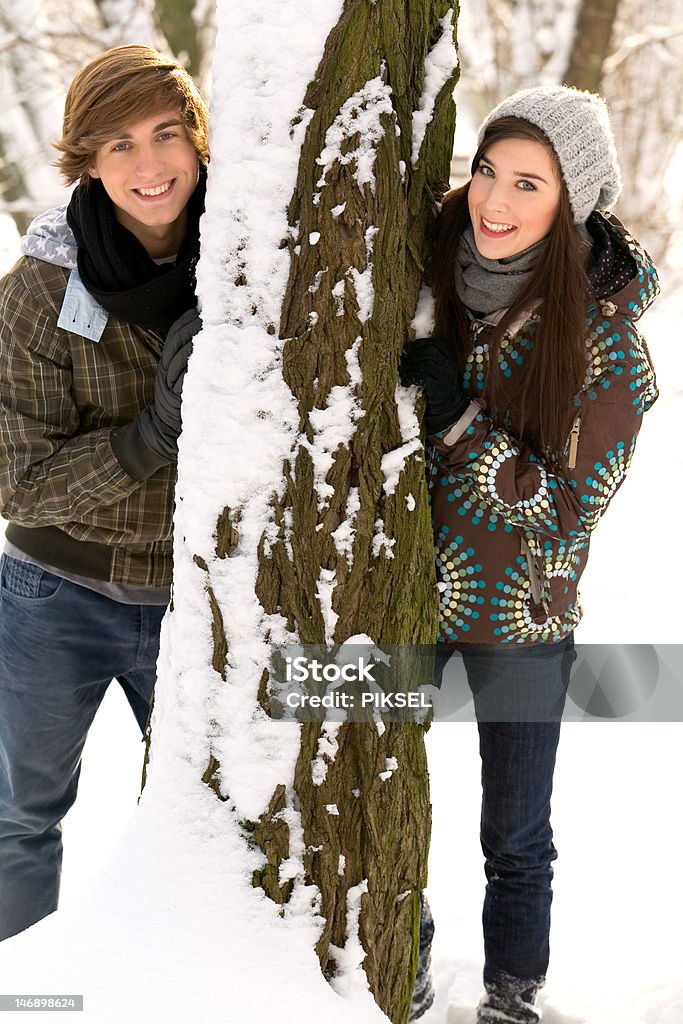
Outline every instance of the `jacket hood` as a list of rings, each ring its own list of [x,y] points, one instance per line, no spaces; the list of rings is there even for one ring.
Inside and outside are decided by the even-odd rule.
[[[66,204],[51,209],[37,216],[31,223],[26,234],[21,238],[20,247],[23,255],[31,256],[49,263],[72,270],[77,268],[77,246],[72,232],[66,221]]]
[[[633,321],[637,320],[652,303],[660,291],[658,275],[652,259],[643,247],[614,215],[593,213],[586,224],[593,241],[593,261],[588,273],[598,298],[604,304],[610,304],[615,307],[612,312],[618,311]]]

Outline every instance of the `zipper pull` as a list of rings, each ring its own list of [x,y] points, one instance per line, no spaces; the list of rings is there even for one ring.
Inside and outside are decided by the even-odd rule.
[[[536,557],[532,551],[525,537],[520,534],[521,552],[526,562],[530,586],[531,599],[530,610],[533,619],[538,622],[543,621],[548,617],[549,606],[544,594],[543,577],[543,571],[536,561]]]
[[[576,418],[571,429],[569,439],[568,468],[573,469],[576,467],[578,445],[581,425],[581,418],[580,414]]]

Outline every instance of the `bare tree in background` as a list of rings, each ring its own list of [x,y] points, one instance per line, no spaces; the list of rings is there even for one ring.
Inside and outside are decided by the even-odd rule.
[[[157,0],[155,14],[156,22],[172,50],[193,75],[198,73],[201,61],[199,40],[194,29],[193,18],[194,0]]]
[[[610,45],[620,0],[584,0],[580,5],[576,19],[572,48],[564,77],[564,84],[595,92],[601,88],[604,63],[610,53]]]
[[[675,169],[681,158],[683,145],[683,10],[679,0],[657,0],[649,5],[642,5],[636,0],[621,0],[610,53],[604,64],[601,90],[612,112],[624,183],[624,192],[616,211],[643,241],[656,259],[663,262],[680,227],[683,210],[683,191]]]
[[[458,91],[460,103],[465,100],[471,116],[477,125],[497,102],[518,89],[559,81],[568,63],[578,0],[472,0],[463,6],[459,21],[459,49],[462,68]]]
[[[683,11],[678,0],[658,0],[646,5],[634,0],[473,0],[464,6],[460,21],[462,73],[458,88],[459,124],[465,128],[457,144],[452,176],[459,181],[468,177],[474,130],[494,104],[515,90],[541,84],[564,83],[602,93],[610,105],[624,179],[624,191],[615,211],[641,239],[658,261],[664,260],[683,213],[681,187],[671,183],[676,156],[683,141],[683,108],[679,99],[683,91]]]
[[[141,42],[175,54],[188,65],[201,84],[208,80],[214,40],[215,21],[213,0],[24,0],[3,0],[0,10],[0,80],[2,84],[3,118],[0,124],[0,209],[10,213],[22,234],[34,216],[48,206],[64,202],[67,194],[51,164],[56,157],[50,142],[59,135],[65,92],[76,71],[87,61],[109,47]]]
[[[0,10],[0,72],[2,79],[3,117],[0,123],[0,194],[4,208],[13,216],[19,232],[23,232],[45,199],[56,201],[60,193],[58,178],[55,172],[46,166],[49,158],[47,140],[59,124],[61,112],[55,97],[60,91],[60,78],[53,53],[42,32],[40,0],[5,0]]]

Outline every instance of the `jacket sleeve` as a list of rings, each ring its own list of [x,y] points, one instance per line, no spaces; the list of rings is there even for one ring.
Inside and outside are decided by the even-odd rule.
[[[0,293],[0,509],[5,518],[26,526],[55,525],[70,521],[87,522],[89,512],[113,505],[131,494],[141,484],[126,473],[117,460],[110,442],[111,429],[100,429],[81,433],[81,416],[71,394],[71,357],[66,339],[56,327],[54,311],[41,308],[20,280],[9,274],[2,282]]]
[[[487,504],[509,524],[548,537],[565,539],[592,530],[623,480],[631,461],[643,414],[656,400],[657,390],[645,344],[629,320],[624,319],[609,325],[611,344],[601,362],[601,371],[579,395],[572,438],[568,439],[570,469],[567,474],[560,473],[530,447],[493,423],[489,416],[473,403],[459,424],[429,438],[443,465],[454,475],[465,474]]]

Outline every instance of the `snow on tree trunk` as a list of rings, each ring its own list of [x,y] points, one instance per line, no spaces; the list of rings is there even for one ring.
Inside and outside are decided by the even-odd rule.
[[[422,446],[412,398],[397,385],[397,363],[416,311],[436,198],[446,188],[454,125],[454,12],[449,2],[378,0],[289,0],[266,9],[258,3],[219,4],[212,115],[212,154],[199,275],[204,330],[197,340],[186,381],[177,498],[174,608],[165,639],[175,679],[159,679],[156,722],[171,714],[185,732],[190,760],[264,854],[253,881],[283,905],[282,915],[318,914],[320,964],[339,994],[357,993],[369,984],[379,1004],[395,1024],[406,1022],[417,960],[419,890],[425,885],[430,816],[423,729],[417,725],[277,723],[265,715],[272,644],[342,642],[361,635],[381,643],[432,642],[436,636],[437,606]],[[150,771],[164,759],[164,727],[153,733]],[[418,329],[429,329],[427,308]]]
[[[260,545],[257,593],[266,612],[282,614],[304,643],[340,642],[362,634],[384,643],[430,642],[435,638],[436,608],[431,529],[425,492],[422,446],[413,423],[403,423],[396,395],[396,366],[416,307],[435,191],[445,189],[452,137],[450,12],[438,4],[350,4],[327,42],[323,60],[303,102],[314,113],[302,149],[296,188],[289,210],[291,266],[280,322],[284,379],[297,399],[302,433],[285,473],[285,492],[273,505],[277,535],[268,530]],[[354,724],[338,730],[305,724],[294,784],[301,809],[308,875],[320,886],[325,929],[317,946],[325,972],[335,973],[346,941],[348,892],[367,886],[361,902],[360,938],[367,955],[363,963],[376,999],[393,1021],[406,1019],[416,964],[420,890],[426,882],[430,811],[423,731],[419,726]],[[432,64],[449,74],[438,78],[442,102],[426,142],[420,143],[426,118],[423,101],[425,54],[437,37],[444,53],[432,51]],[[273,813],[280,812],[279,795],[257,833],[268,850]],[[399,769],[385,780],[386,765],[398,762]],[[276,848],[271,868],[288,852]]]

